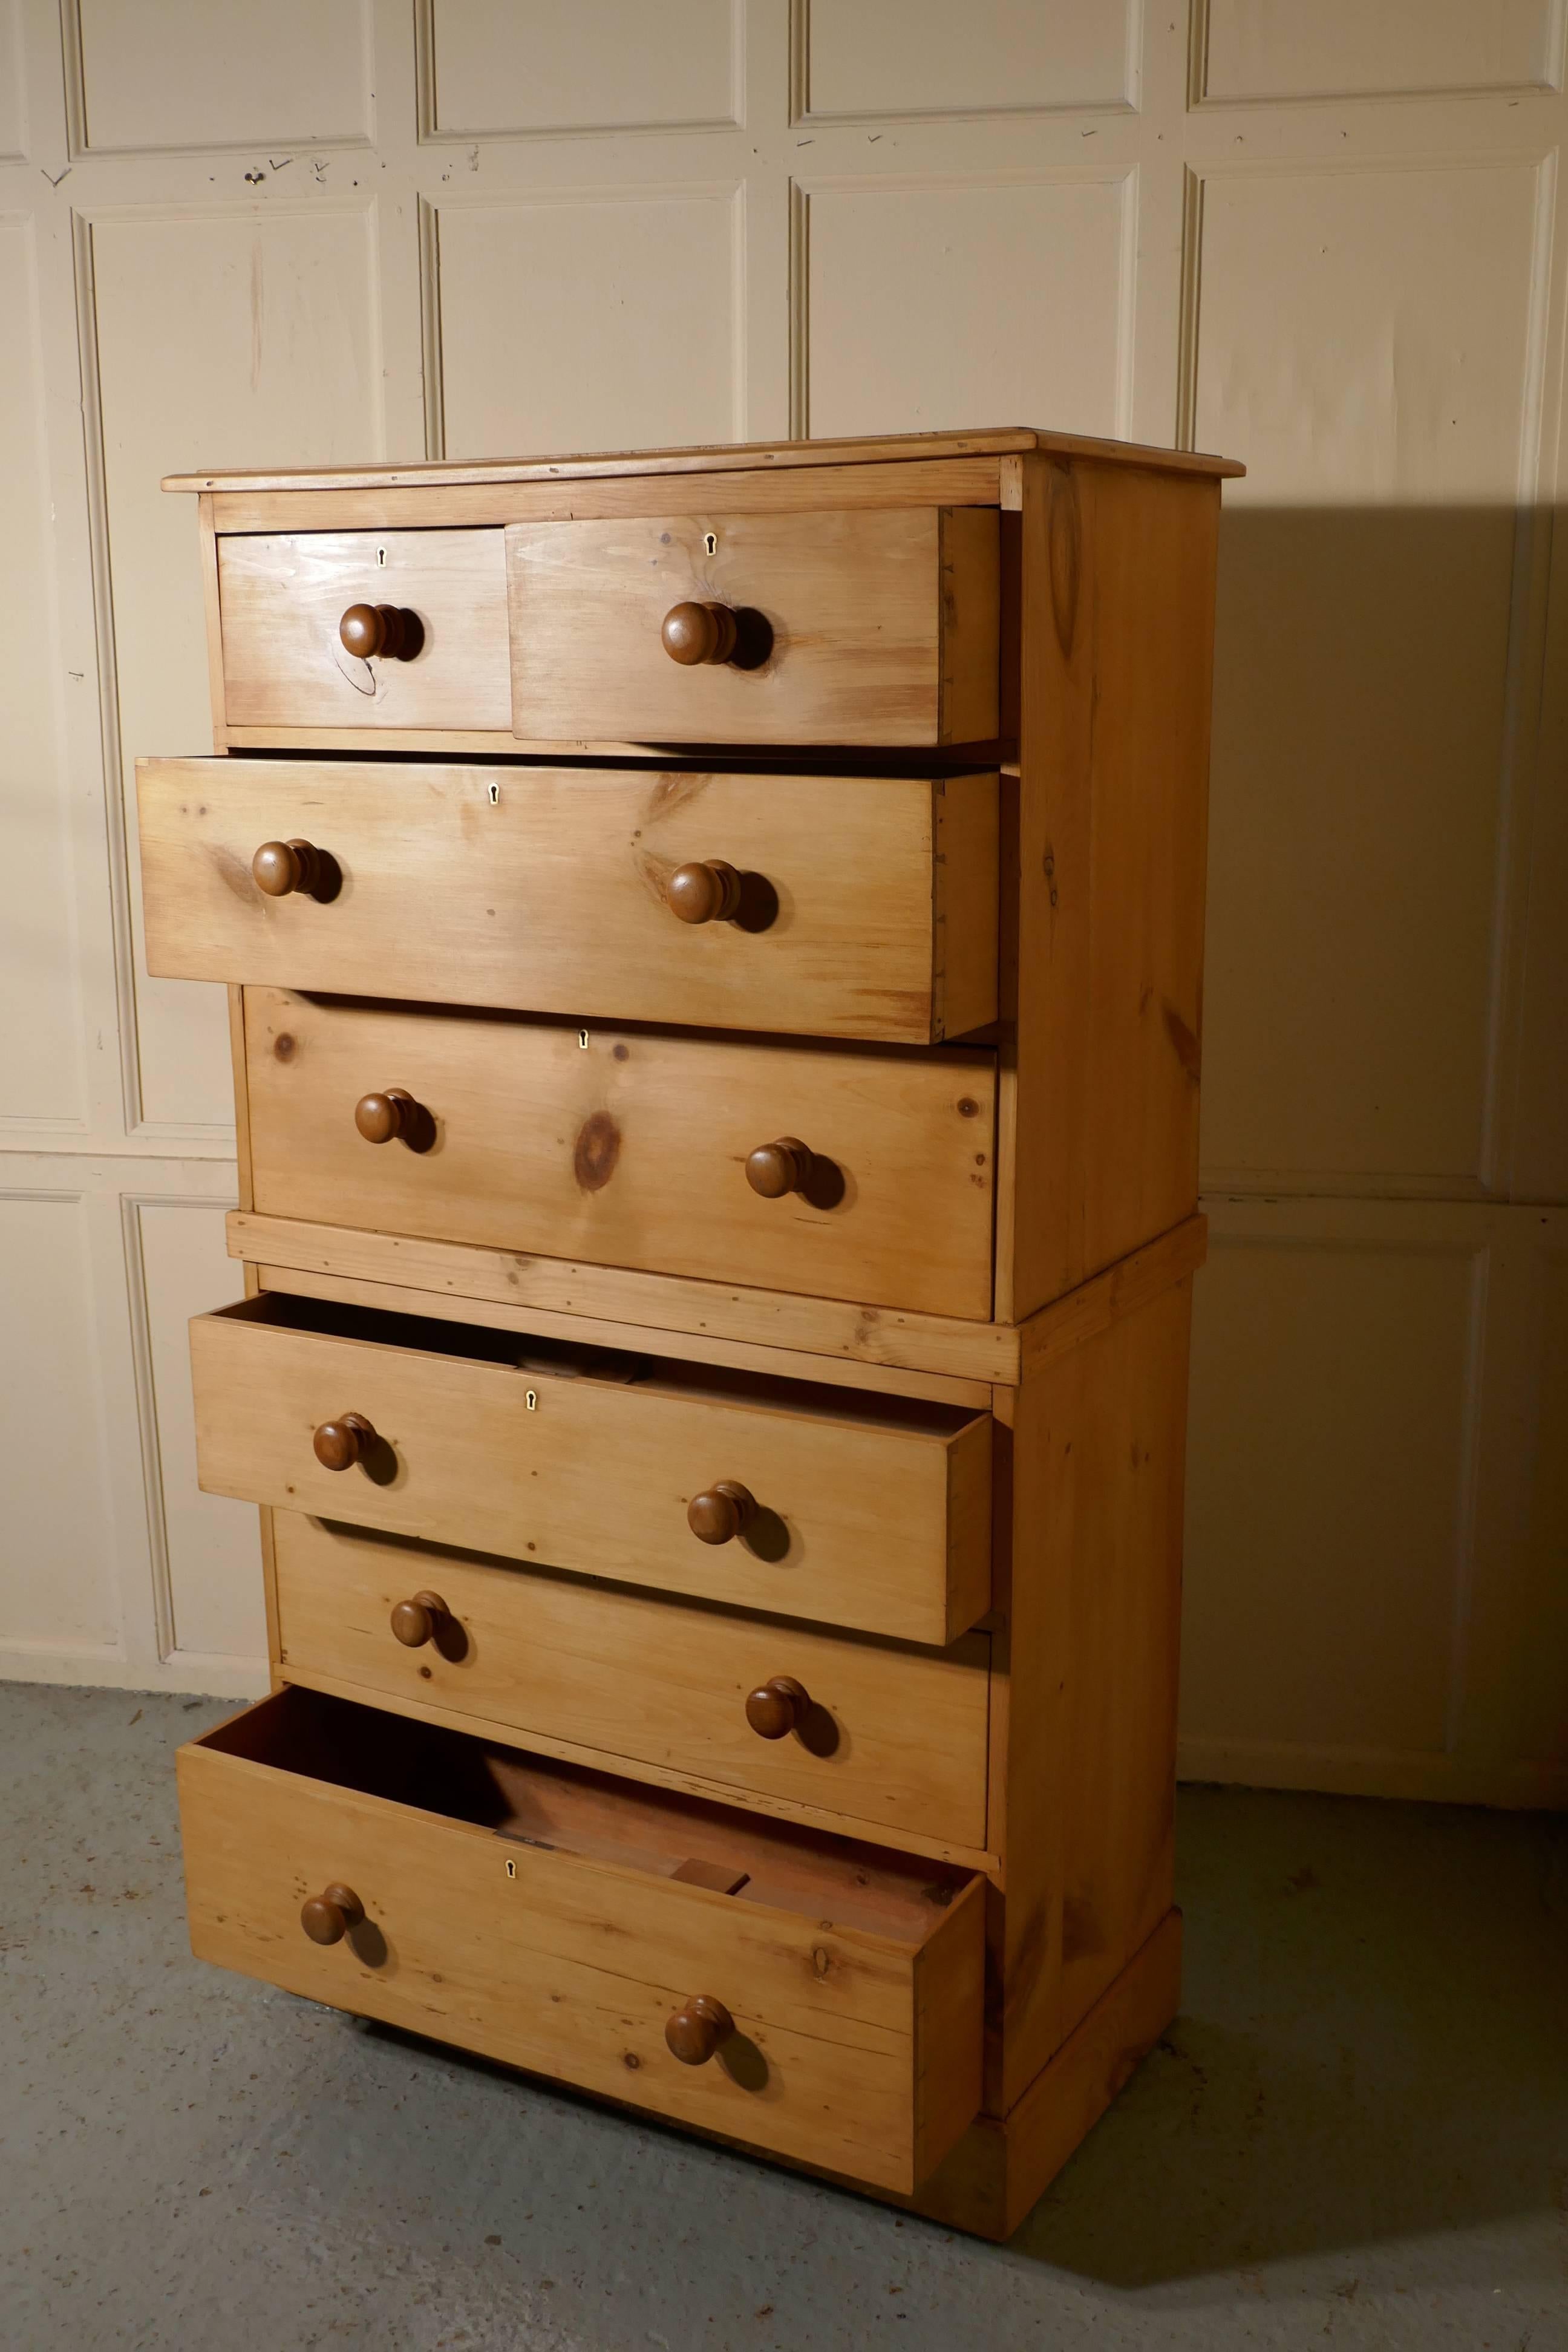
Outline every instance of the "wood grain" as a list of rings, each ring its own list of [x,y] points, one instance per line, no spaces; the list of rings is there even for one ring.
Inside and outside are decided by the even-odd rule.
[[[1026,458],[1023,474],[1023,649],[1018,812],[1016,1027],[1002,1054],[996,1313],[1017,1321],[1187,1216],[1195,1209],[1209,720],[1218,489],[1212,482]]]
[[[236,531],[491,526],[518,521],[584,520],[599,520],[663,510],[669,503],[668,476],[635,475],[512,484],[480,484],[224,493],[212,499],[219,530]],[[712,472],[703,482],[703,501],[710,512],[729,514],[794,512],[822,506],[826,485],[835,509],[998,504],[1000,462],[996,457],[974,456],[841,467],[826,475],[820,467]]]
[[[996,778],[879,779],[261,760],[139,761],[141,855],[149,969],[159,977],[237,981],[497,1008],[925,1045],[995,1018]],[[328,853],[342,880],[328,904],[302,892],[269,898],[249,877],[258,844],[299,837]],[[744,877],[740,922],[681,923],[665,902],[669,877],[686,862],[721,858]]]
[[[810,468],[1041,450],[1060,457],[1082,457],[1110,464],[1228,477],[1246,473],[1241,463],[1209,455],[1013,425],[964,431],[741,444],[695,445],[687,448],[560,456],[477,463],[461,461],[279,470],[259,469],[170,475],[161,484],[166,491],[428,485],[436,489],[455,484],[714,472],[756,468]]]
[[[948,1050],[922,1056],[415,1013],[254,988],[247,992],[248,1082],[256,1207],[261,1213],[332,1223],[982,1319],[990,1309],[994,1075],[990,1055]],[[823,1178],[810,1199],[764,1200],[749,1189],[743,1171],[749,1152],[781,1134],[798,1135],[838,1176]],[[391,1084],[406,1088],[433,1116],[437,1143],[426,1152],[365,1144],[353,1124],[354,1103]]]
[[[248,1113],[248,1092],[246,1072],[244,996],[242,987],[231,983],[226,990],[231,1073],[235,1105],[237,1206],[242,1213],[254,1208]]]
[[[616,1769],[654,1763],[718,1799],[734,1790],[766,1810],[774,1801],[846,1817],[859,1832],[899,1840],[902,1832],[967,1849],[984,1849],[989,1638],[973,1633],[946,1651],[893,1647],[510,1564],[485,1556],[408,1544],[289,1511],[275,1514],[281,1663],[291,1679],[316,1674],[374,1702],[388,1693],[505,1727],[531,1744],[541,1736]],[[804,1681],[815,1705],[802,1737],[762,1742],[747,1727],[743,1699],[750,1687],[780,1672]],[[423,1588],[438,1590],[454,1623],[419,1649],[404,1648],[390,1628],[392,1608]]]
[[[656,1334],[636,1324],[425,1291],[415,1295],[388,1282],[264,1265],[251,1266],[258,1292],[275,1292],[506,1330],[528,1337],[637,1351],[656,1344],[661,1356],[786,1378],[993,1411],[997,1394],[1011,1395],[987,1382],[840,1360],[833,1357],[660,1328]]]
[[[212,713],[215,752],[223,751],[226,717],[215,512],[216,500],[208,494],[198,499],[198,530],[210,701]]]
[[[501,1335],[470,1334],[463,1355],[458,1331],[325,1310],[274,1295],[194,1320],[191,1328],[200,1484],[207,1491],[730,1603],[942,1645],[973,1625],[990,1605],[989,1420],[962,1410],[754,1381],[668,1362],[632,1386],[516,1363],[519,1350]],[[690,1497],[719,1476],[744,1484],[764,1508],[766,1526],[721,1547],[700,1542],[686,1523]],[[314,1430],[349,1411],[364,1416],[384,1440],[376,1459],[342,1474],[324,1468],[313,1453]]]
[[[978,1881],[963,1885],[943,1909],[889,1893],[875,1932],[830,1924],[836,1871],[824,1840],[816,1917],[767,1900],[765,1874],[729,1896],[674,1879],[649,1842],[650,1796],[624,1801],[626,1860],[610,1842],[618,1801],[610,1792],[582,1852],[574,1847],[573,1790],[559,1769],[517,1759],[521,1796],[552,1814],[552,1846],[503,1838],[463,1813],[485,1804],[486,1756],[466,1742],[468,1790],[447,1814],[357,1789],[349,1732],[340,1732],[339,1786],[311,1777],[298,1715],[331,1703],[289,1691],[179,1754],[180,1790],[193,1950],[203,1957],[322,2000],[784,2153],[826,2156],[868,2182],[906,2191],[968,2119],[978,2094],[978,2010],[938,2053],[939,2076],[915,2069],[914,1976],[972,1978],[981,1926]],[[680,2066],[663,2046],[666,2018],[697,1989],[724,2001],[747,2044],[739,2065]],[[363,1927],[330,1948],[312,1944],[298,1925],[301,1901],[334,1880],[352,1885],[366,1910]],[[793,1888],[808,1891],[816,1856],[801,1832],[779,1854]],[[663,1800],[676,1835],[680,1801]],[[745,1843],[770,1851],[753,1822]]]
[[[1180,2006],[1183,1915],[1173,1907],[1002,2119],[980,2116],[910,2204],[932,2221],[998,2241],[1010,2238],[1173,2021]]]
[[[1021,1375],[1021,1335],[1017,1327],[956,1318],[894,1311],[805,1297],[294,1219],[235,1212],[227,1217],[228,1254],[281,1275],[305,1274],[326,1282],[371,1282],[445,1297],[450,1306],[466,1302],[527,1310],[534,1328],[569,1338],[568,1318],[585,1339],[621,1337],[587,1327],[607,1324],[684,1334],[719,1360],[731,1344],[814,1354],[873,1376],[880,1370],[903,1370],[979,1384],[1016,1383]],[[409,1312],[446,1312],[426,1301],[404,1298]],[[301,1286],[278,1280],[273,1287]]]
[[[987,2054],[987,2109],[1005,2113],[1172,1906],[1186,1381],[1192,1276],[1184,1276],[1111,1325],[1030,1370],[1016,1395],[1011,1456],[1011,1588],[1005,1705],[1003,1996]]]
[[[420,530],[408,531],[231,535],[217,540],[227,727],[506,729],[510,723],[503,540],[498,531]],[[337,632],[345,608],[364,601],[398,604],[416,611],[425,630],[424,650],[412,661],[357,659],[344,651]]]
[[[704,509],[637,520],[511,524],[505,532],[512,648],[512,726],[520,738],[647,737],[675,742],[921,745],[990,739],[996,732],[996,518],[991,509],[910,509],[728,517]],[[759,667],[683,667],[670,660],[659,638],[664,615],[680,602],[714,600],[765,615],[773,649]]]

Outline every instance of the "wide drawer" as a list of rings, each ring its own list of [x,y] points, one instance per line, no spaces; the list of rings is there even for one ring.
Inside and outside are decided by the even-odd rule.
[[[300,1689],[279,1693],[179,1752],[179,1780],[192,1948],[197,1956],[325,2002],[895,2191],[913,2192],[974,2116],[980,2094],[984,1882],[960,1871],[621,1783]]]
[[[689,742],[926,746],[989,740],[998,732],[999,526],[995,509],[919,509],[727,516],[684,513],[641,519],[518,523],[506,528],[514,732],[538,741],[587,739]]]
[[[268,989],[247,989],[244,1021],[255,1210],[268,1213],[952,1316],[985,1318],[991,1308],[995,1071],[992,1054],[949,1048],[921,1054],[826,1045],[810,1047],[363,1004]]]
[[[757,775],[234,759],[139,762],[140,843],[149,970],[162,977],[218,980],[571,1015],[926,1044],[988,1024],[996,1013],[997,785],[994,774],[931,779]]]
[[[226,721],[232,728],[510,730],[510,701],[504,545],[500,529],[225,535],[216,543]],[[401,654],[356,655],[342,641],[345,614],[384,607],[404,616]]]
[[[798,1623],[725,1611],[279,1511],[273,1535],[280,1664],[289,1678],[353,1685],[360,1695],[463,1713],[559,1751],[565,1747],[611,1769],[652,1767],[708,1796],[733,1794],[760,1808],[827,1812],[864,1833],[905,1835],[951,1847],[985,1848],[989,1636],[974,1633],[946,1650],[921,1649],[813,1631]]]
[[[964,1631],[990,1608],[991,1420],[959,1408],[517,1339],[503,1333],[271,1294],[193,1320],[191,1331],[200,1483],[205,1491],[731,1604],[940,1645]],[[355,1415],[374,1433],[358,1449],[320,1441],[347,1466],[325,1467],[317,1435]]]

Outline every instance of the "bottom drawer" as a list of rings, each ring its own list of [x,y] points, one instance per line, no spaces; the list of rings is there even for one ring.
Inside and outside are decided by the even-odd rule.
[[[650,1790],[296,1687],[266,1699],[180,1752],[180,1794],[193,1951],[289,1990],[888,2189],[911,2193],[938,2164],[978,2108],[981,2064],[984,1882],[959,1870]]]

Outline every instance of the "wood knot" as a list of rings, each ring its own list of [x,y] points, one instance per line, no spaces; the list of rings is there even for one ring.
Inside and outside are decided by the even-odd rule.
[[[578,1187],[585,1192],[595,1192],[607,1184],[616,1171],[621,1144],[621,1132],[615,1119],[607,1111],[600,1110],[590,1115],[580,1129],[574,1150],[574,1170]]]

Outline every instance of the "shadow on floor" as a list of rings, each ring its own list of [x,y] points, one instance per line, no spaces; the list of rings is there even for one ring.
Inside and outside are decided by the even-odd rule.
[[[1188,1925],[1183,2015],[1011,2242],[1016,2253],[1113,2285],[1131,2287],[1545,2211],[1568,2216],[1568,1819],[1194,1788],[1182,1798],[1182,1890]]]

